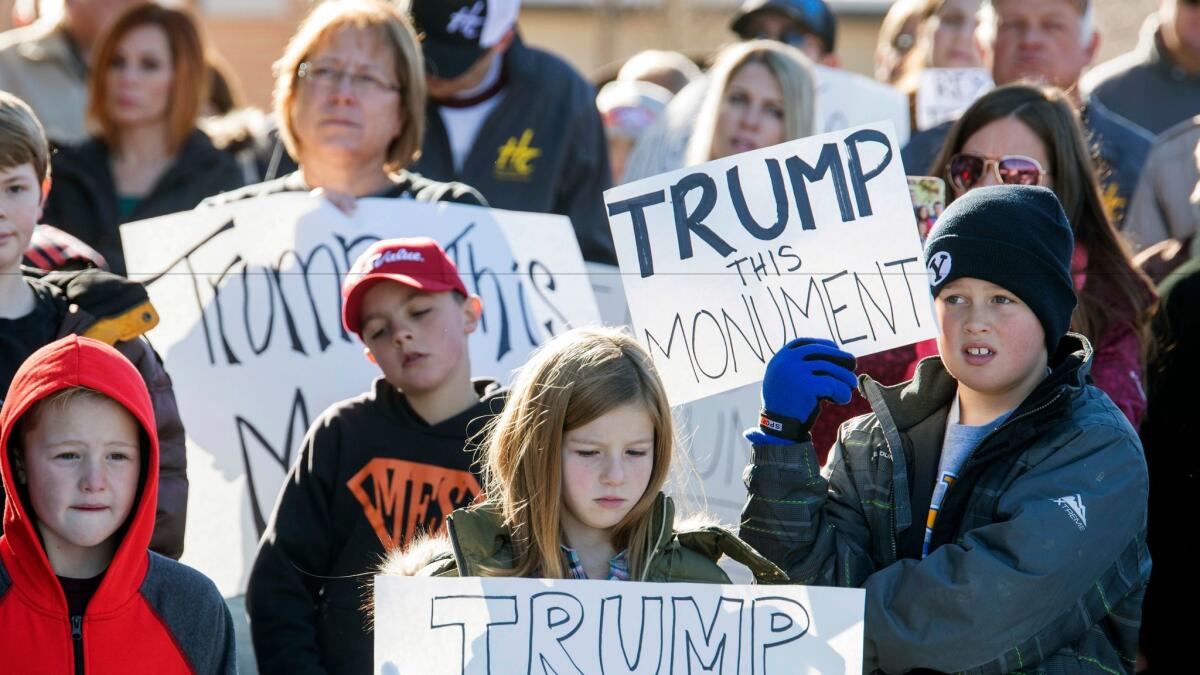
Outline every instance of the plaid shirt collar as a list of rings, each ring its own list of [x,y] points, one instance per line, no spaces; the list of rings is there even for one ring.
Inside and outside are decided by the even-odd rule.
[[[609,560],[609,574],[606,580],[628,581],[630,578],[626,551],[621,551]],[[560,545],[568,564],[568,572],[571,579],[588,579],[580,558],[575,550],[565,545]]]

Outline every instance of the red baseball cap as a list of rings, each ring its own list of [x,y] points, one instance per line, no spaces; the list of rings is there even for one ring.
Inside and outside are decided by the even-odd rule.
[[[361,303],[366,292],[378,282],[389,280],[426,292],[457,291],[465,297],[469,295],[454,264],[434,240],[427,237],[381,239],[369,247],[355,262],[342,286],[342,321],[347,330],[361,335]]]

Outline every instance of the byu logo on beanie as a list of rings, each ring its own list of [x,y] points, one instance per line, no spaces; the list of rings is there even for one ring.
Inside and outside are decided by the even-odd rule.
[[[939,251],[932,256],[927,265],[930,286],[938,286],[950,274],[952,262],[950,253],[946,251]]]

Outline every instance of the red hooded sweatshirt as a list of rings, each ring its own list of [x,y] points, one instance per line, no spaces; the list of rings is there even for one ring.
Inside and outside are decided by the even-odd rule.
[[[151,401],[143,380],[132,364],[111,346],[89,338],[69,336],[40,348],[18,369],[0,412],[0,464],[7,499],[4,510],[4,534],[0,541],[0,670],[6,673],[43,673],[59,675],[121,673],[234,673],[235,669],[232,625],[227,607],[212,582],[198,572],[148,550],[155,520],[159,466],[159,447]],[[129,515],[125,534],[82,617],[69,617],[65,594],[48,560],[28,503],[20,496],[12,468],[9,437],[15,423],[36,402],[62,389],[79,386],[97,390],[125,407],[140,424],[148,441],[143,450],[140,494]],[[48,414],[41,423],[54,422]]]

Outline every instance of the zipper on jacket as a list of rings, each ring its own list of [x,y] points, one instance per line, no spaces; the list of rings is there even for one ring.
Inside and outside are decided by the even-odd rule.
[[[661,541],[666,527],[667,527],[666,518],[663,516],[658,536],[652,542],[648,542],[652,546],[648,546],[649,552],[643,568],[642,574],[638,581],[645,581],[650,569],[651,564],[658,552],[659,547],[656,543]]]
[[[946,504],[954,484],[960,483],[962,476],[966,473],[966,469],[977,456],[979,451],[992,437],[1019,420],[1027,418],[1053,405],[1063,394],[1061,389],[1045,403],[1016,417],[1007,420],[987,434],[975,447],[963,462],[962,466],[959,472],[959,478],[947,486],[943,496],[942,505]],[[933,532],[937,532],[937,523],[934,524]],[[939,518],[938,522],[945,522]]]
[[[74,671],[76,675],[84,675],[82,629],[82,615],[75,615],[70,617],[71,629],[71,635],[73,647],[74,659]]]

